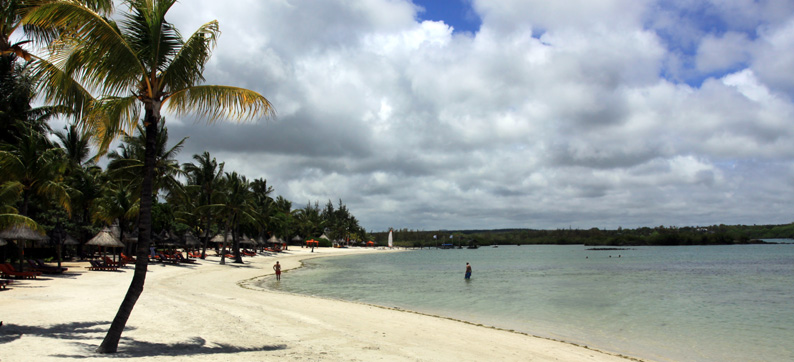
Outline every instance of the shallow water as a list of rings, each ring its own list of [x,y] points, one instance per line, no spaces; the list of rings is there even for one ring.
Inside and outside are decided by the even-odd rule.
[[[445,316],[567,341],[641,358],[681,361],[794,361],[794,245],[685,246],[679,247],[638,247],[627,250],[589,250],[583,246],[540,245],[454,250],[429,249],[406,252],[348,256],[308,260],[304,268],[287,272],[280,284],[268,279],[263,286],[286,291],[363,302]],[[474,272],[470,282],[463,279],[466,261],[472,264]]]

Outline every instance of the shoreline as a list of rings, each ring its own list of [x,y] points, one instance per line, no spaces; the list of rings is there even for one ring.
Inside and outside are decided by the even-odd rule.
[[[357,248],[343,249],[317,248],[315,253],[295,247],[283,254],[244,258],[245,264],[218,265],[219,257],[211,257],[192,266],[150,264],[145,288],[128,322],[116,356],[163,361],[229,360],[234,361],[261,360],[401,360],[446,361],[474,360],[486,357],[493,360],[634,361],[638,359],[571,343],[459,320],[400,309],[291,293],[259,287],[254,283],[275,273],[270,268],[277,259],[283,266],[282,283],[289,281],[289,270],[300,268],[304,259],[340,255],[396,251]],[[64,263],[71,268],[66,276],[17,281],[0,294],[0,309],[4,323],[0,330],[0,355],[3,361],[82,359],[92,360],[111,357],[92,352],[101,341],[129,285],[133,268],[128,266],[119,272],[82,271],[79,263]]]

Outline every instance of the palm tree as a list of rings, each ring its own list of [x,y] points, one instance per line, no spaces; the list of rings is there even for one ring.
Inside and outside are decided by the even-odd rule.
[[[70,212],[70,199],[67,186],[64,182],[64,173],[67,165],[61,149],[52,145],[46,137],[32,130],[28,130],[27,134],[14,144],[6,145],[5,149],[0,150],[0,169],[4,170],[0,176],[0,182],[7,182],[9,187],[14,187],[21,190],[21,201],[19,212],[22,216],[29,217],[29,209],[31,198],[37,195],[54,200]],[[20,242],[19,246],[20,252],[20,269],[22,266],[22,252],[25,244]]]
[[[129,288],[105,338],[96,352],[113,353],[117,351],[120,336],[145,283],[148,249],[151,236],[151,215],[153,195],[153,174],[156,161],[155,149],[162,109],[171,109],[178,117],[194,111],[210,122],[229,116],[236,119],[256,118],[273,115],[272,105],[261,95],[253,91],[236,87],[200,85],[204,80],[202,73],[219,34],[218,21],[205,23],[185,41],[165,16],[177,0],[126,0],[122,2],[130,8],[120,23],[78,3],[66,0],[34,0],[35,7],[26,12],[22,21],[44,34],[60,34],[58,42],[52,44],[53,62],[38,62],[37,74],[42,80],[43,94],[48,102],[70,106],[84,131],[96,138],[101,150],[105,150],[120,131],[137,124],[143,107],[142,123],[146,131],[145,161],[142,171],[139,234],[135,272]],[[95,99],[88,90],[98,92],[101,96]]]
[[[225,182],[223,204],[221,213],[224,217],[226,221],[226,228],[231,228],[233,240],[233,247],[235,263],[243,263],[239,248],[239,226],[243,224],[256,222],[257,218],[256,210],[253,201],[253,194],[250,188],[250,183],[245,177],[234,172],[230,173],[226,173]],[[224,260],[224,256],[222,256],[222,261]]]
[[[72,125],[63,127],[65,132],[55,132],[55,135],[58,139],[62,148],[65,152],[66,157],[69,163],[70,168],[74,170],[93,163],[93,158],[91,157],[90,138],[80,132],[74,124]]]
[[[114,178],[127,184],[135,193],[140,194],[141,186],[141,180],[139,176],[142,172],[145,160],[146,132],[139,124],[136,136],[123,136],[123,142],[116,151],[111,151],[107,156],[110,161],[107,167],[108,173]],[[164,123],[160,123],[155,144],[155,164],[154,169],[153,192],[155,196],[164,190],[168,192],[180,192],[181,184],[178,179],[183,173],[175,156],[181,151],[187,138],[185,137],[172,147],[168,149],[168,131]]]
[[[188,186],[196,186],[200,188],[199,198],[200,197],[199,207],[203,208],[201,214],[204,221],[203,245],[201,257],[203,260],[206,256],[206,251],[208,242],[211,236],[210,230],[213,220],[211,208],[209,206],[213,204],[213,197],[218,191],[218,185],[223,175],[224,163],[218,163],[215,158],[210,156],[209,152],[205,152],[200,155],[196,154],[192,157],[197,163],[187,163],[183,164],[183,168],[188,178]]]
[[[307,239],[311,237],[315,237],[321,235],[326,225],[321,214],[321,210],[317,201],[316,200],[313,206],[310,201],[305,208],[296,210],[295,216],[297,224],[298,232]]]

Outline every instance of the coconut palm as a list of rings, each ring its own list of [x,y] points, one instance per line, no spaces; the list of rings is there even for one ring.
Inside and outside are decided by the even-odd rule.
[[[65,158],[61,149],[52,145],[47,138],[31,129],[21,138],[16,143],[5,145],[4,149],[0,150],[0,169],[4,170],[0,176],[0,182],[8,183],[8,187],[15,187],[21,190],[21,198],[19,211],[21,215],[29,217],[29,207],[34,196],[39,196],[53,200],[70,212],[70,199],[67,186],[64,182],[64,175],[66,168]],[[20,242],[20,269],[22,265],[21,257],[24,244]]]
[[[64,127],[64,132],[59,131],[54,134],[60,142],[60,144],[64,151],[70,167],[73,171],[87,165],[93,164],[93,159],[91,156],[90,139],[86,135],[82,134],[74,124]]]
[[[111,151],[107,156],[110,161],[107,167],[107,171],[111,177],[127,184],[133,192],[140,194],[141,180],[139,176],[143,171],[145,159],[146,133],[143,127],[139,125],[135,136],[124,136],[122,144],[115,151]],[[155,159],[153,189],[154,195],[158,195],[161,191],[174,192],[179,192],[181,187],[178,177],[183,174],[176,157],[183,147],[187,136],[168,149],[168,131],[164,123],[160,123],[155,144]]]
[[[213,222],[213,215],[211,205],[213,205],[213,196],[217,194],[218,190],[218,185],[223,175],[224,163],[218,163],[215,158],[210,156],[209,152],[205,152],[200,155],[196,154],[192,156],[196,163],[187,163],[183,164],[183,169],[187,175],[188,187],[193,186],[200,188],[198,207],[202,208],[201,216],[204,222],[203,245],[201,257],[203,260],[206,256],[206,251],[208,242],[211,236],[210,229]]]
[[[253,200],[253,194],[250,188],[250,183],[245,177],[234,172],[230,173],[226,173],[224,185],[221,212],[226,221],[226,225],[232,232],[235,263],[243,263],[239,248],[239,226],[243,224],[254,223],[258,218]],[[224,260],[224,256],[222,256],[222,261]]]
[[[116,353],[121,334],[132,310],[143,289],[147,267],[147,254],[151,236],[151,214],[153,195],[153,174],[156,161],[155,147],[163,110],[169,110],[180,116],[195,112],[208,121],[214,121],[227,116],[237,119],[258,118],[272,115],[273,109],[268,100],[256,92],[236,87],[200,85],[204,80],[202,73],[219,34],[218,21],[207,22],[185,40],[165,16],[177,0],[127,0],[122,3],[130,9],[119,22],[103,16],[90,8],[69,0],[33,0],[34,7],[27,11],[22,21],[43,34],[59,34],[58,40],[51,44],[52,55],[50,62],[38,62],[37,74],[42,81],[42,93],[49,103],[69,105],[84,131],[96,138],[101,150],[105,150],[121,130],[130,130],[141,121],[146,131],[145,161],[142,173],[139,232],[136,267],[130,286],[105,338],[96,351],[103,353]]]

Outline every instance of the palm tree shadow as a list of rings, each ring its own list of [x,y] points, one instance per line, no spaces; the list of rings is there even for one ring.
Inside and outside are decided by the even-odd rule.
[[[122,337],[118,353],[105,355],[114,358],[131,358],[165,356],[181,356],[211,354],[231,354],[243,352],[270,351],[285,349],[286,345],[266,345],[246,347],[223,343],[208,345],[207,341],[200,337],[191,337],[187,342],[171,343],[157,343]],[[43,327],[39,326],[7,325],[0,327],[0,344],[9,343],[25,335],[64,340],[72,340],[85,354],[52,354],[51,357],[60,358],[85,358],[102,356],[94,351],[98,345],[80,341],[96,339],[107,331],[108,322],[100,321],[92,322],[79,322],[59,324]],[[135,329],[127,326],[124,331]]]
[[[285,349],[286,345],[266,345],[247,347],[239,346],[223,343],[216,343],[210,346],[202,337],[192,337],[187,342],[171,343],[159,343],[136,340],[122,337],[122,340],[119,346],[119,352],[107,355],[108,357],[119,358],[133,358],[165,356],[170,357],[198,355],[233,354],[244,352],[272,351]],[[79,343],[87,351],[95,357],[99,355],[92,351],[97,347],[96,345],[84,343]],[[51,356],[59,358],[83,358],[88,356],[80,355],[71,355],[57,354]]]
[[[73,339],[77,340],[94,338],[88,334],[101,333],[107,329],[99,325],[108,325],[108,322],[96,321],[94,322],[77,322],[51,325],[47,327],[6,324],[0,328],[0,344],[8,343],[18,339],[24,335],[53,338],[58,339]]]

